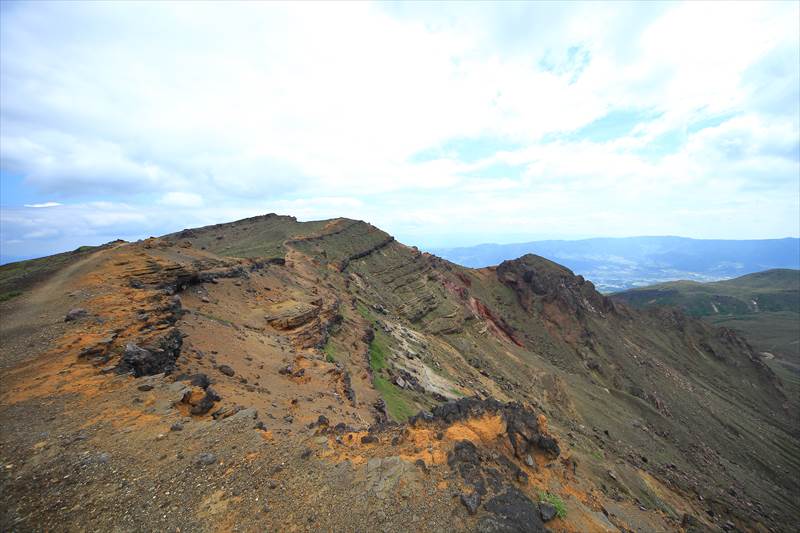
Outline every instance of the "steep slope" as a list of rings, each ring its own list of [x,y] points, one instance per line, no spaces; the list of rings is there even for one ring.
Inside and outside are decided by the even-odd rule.
[[[798,429],[778,380],[742,337],[669,310],[638,311],[599,294],[589,282],[553,262],[530,255],[489,268],[467,269],[401,244],[372,225],[345,219],[311,222],[269,215],[101,249],[1,304],[2,393],[0,397],[2,529],[236,529],[325,530],[638,531],[748,529],[784,530],[798,519]],[[35,334],[19,317],[37,317]]]
[[[800,270],[774,269],[719,282],[705,283],[682,281],[659,284],[614,294],[612,298],[638,308],[665,306],[677,307],[690,315],[700,317],[712,324],[731,328],[742,333],[791,390],[791,398],[797,401],[800,394]]]

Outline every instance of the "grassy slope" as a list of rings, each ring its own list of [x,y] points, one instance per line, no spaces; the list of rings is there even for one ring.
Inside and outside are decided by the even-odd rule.
[[[709,283],[679,281],[655,285],[615,294],[611,297],[637,307],[668,306],[679,307],[692,316],[702,317],[716,325],[722,325],[742,331],[759,351],[765,351],[800,362],[800,270],[776,269],[744,276],[735,279]]]
[[[776,269],[719,282],[703,283],[688,281],[679,281],[664,283],[617,293],[611,297],[639,307],[658,305],[666,305],[680,307],[692,316],[735,315],[754,313],[761,311],[783,311],[800,312],[800,271],[784,269]]]
[[[191,242],[193,246],[206,249],[220,256],[251,258],[283,258],[286,252],[285,241],[321,230],[329,221],[298,222],[294,217],[267,215],[241,220],[233,223],[213,225],[167,235],[166,238]]]
[[[790,395],[796,398],[800,395],[800,271],[787,269],[774,269],[719,282],[707,283],[679,281],[655,285],[623,292],[611,296],[637,307],[668,306],[680,307],[689,314],[700,317],[716,326],[724,326],[742,332],[758,352],[767,352],[775,356],[765,361],[781,379]]]
[[[388,380],[385,375],[390,348],[388,338],[379,327],[372,314],[363,304],[359,304],[358,309],[360,314],[374,325],[374,337],[369,346],[369,363],[372,374],[372,382],[375,389],[381,396],[386,404],[386,408],[390,416],[397,421],[403,421],[418,412],[419,408],[407,394]]]

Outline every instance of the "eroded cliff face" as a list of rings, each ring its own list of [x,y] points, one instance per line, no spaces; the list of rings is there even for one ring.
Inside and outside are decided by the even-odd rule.
[[[615,311],[613,302],[595,290],[594,285],[580,276],[576,276],[568,269],[541,257],[529,254],[517,259],[503,262],[496,269],[498,279],[514,290],[522,307],[529,312],[544,312],[544,305],[555,305],[561,311],[579,319],[589,313],[601,315]]]
[[[0,394],[3,529],[272,529],[554,531],[783,529],[797,517],[798,430],[796,418],[786,411],[780,383],[741,337],[730,330],[712,328],[671,310],[640,312],[609,301],[584,279],[543,258],[528,256],[487,269],[466,269],[405,246],[368,224],[344,219],[302,223],[291,217],[270,215],[129,243],[116,242],[66,263],[47,278],[22,287],[23,296],[1,304],[2,390]]]

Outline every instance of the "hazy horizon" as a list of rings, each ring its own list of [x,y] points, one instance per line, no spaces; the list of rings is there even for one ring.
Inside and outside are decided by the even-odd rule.
[[[800,238],[792,236],[776,237],[769,237],[761,239],[722,239],[690,237],[678,235],[663,235],[583,236],[543,237],[531,236],[525,237],[521,235],[518,239],[511,236],[507,239],[499,239],[492,241],[465,241],[461,244],[423,244],[392,233],[385,228],[379,228],[391,234],[400,242],[409,246],[416,246],[423,250],[433,252],[440,250],[451,250],[484,246],[495,246],[520,245],[537,242],[559,241],[570,242],[603,239],[618,239],[671,238],[697,240],[759,241],[792,239],[800,241]],[[4,253],[0,254],[0,265],[72,251],[81,246],[99,246],[119,239],[129,242],[133,242],[151,237],[157,237],[180,231],[189,228],[186,226],[175,226],[157,234],[140,234],[97,239],[91,241],[83,242],[61,249],[57,249],[45,253],[16,256],[9,255]],[[282,216],[294,216],[289,214],[277,213]],[[303,221],[308,221],[312,219],[297,219]],[[234,222],[235,220],[221,222]]]

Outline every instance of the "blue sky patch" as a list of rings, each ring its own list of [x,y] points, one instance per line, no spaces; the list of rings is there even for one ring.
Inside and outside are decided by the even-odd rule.
[[[416,153],[409,158],[410,163],[419,163],[441,159],[452,159],[467,163],[473,163],[502,151],[509,151],[521,148],[521,144],[495,137],[480,137],[476,138],[465,138],[451,139],[438,146],[429,148]]]
[[[611,112],[567,136],[568,140],[580,140],[596,142],[604,142],[613,140],[630,134],[636,126],[656,119],[663,114],[652,110],[642,110],[622,109]]]

